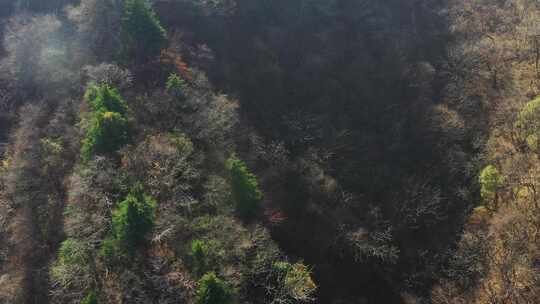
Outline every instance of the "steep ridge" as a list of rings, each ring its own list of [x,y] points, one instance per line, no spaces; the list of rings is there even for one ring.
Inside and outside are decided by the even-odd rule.
[[[536,190],[538,186],[538,153],[536,141],[538,134],[538,96],[540,92],[539,48],[540,30],[539,26],[540,8],[538,1],[519,0],[515,1],[451,1],[451,12],[456,39],[453,49],[454,67],[461,70],[461,96],[464,101],[475,98],[483,104],[483,114],[488,118],[487,131],[489,135],[486,141],[477,142],[482,149],[481,160],[477,169],[481,195],[465,226],[460,242],[439,282],[432,291],[432,301],[437,304],[456,303],[536,303],[540,297],[538,260],[540,256],[539,243],[537,231],[540,227],[538,201]]]
[[[245,131],[241,146],[242,157],[249,160],[261,178],[265,191],[272,195],[265,202],[270,214],[279,213],[284,219],[272,228],[273,235],[288,253],[301,257],[313,265],[319,277],[331,277],[336,285],[347,286],[351,279],[339,265],[348,265],[359,273],[366,273],[366,288],[355,288],[362,294],[374,280],[382,283],[382,289],[403,293],[426,293],[459,236],[462,225],[475,202],[475,156],[481,150],[472,142],[483,138],[485,116],[471,116],[475,103],[466,108],[453,93],[453,71],[449,69],[448,49],[452,40],[451,21],[446,1],[272,1],[224,1],[215,6],[194,5],[188,1],[157,1],[156,7],[165,24],[174,29],[184,45],[186,60],[204,66],[210,77],[222,90],[230,92],[239,98],[245,124],[253,126],[254,132]],[[324,293],[339,289],[334,286],[318,290]],[[280,159],[273,163],[266,158]],[[376,302],[375,295],[368,302]]]

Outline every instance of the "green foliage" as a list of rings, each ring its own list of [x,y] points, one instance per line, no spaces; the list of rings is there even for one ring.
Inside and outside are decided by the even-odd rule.
[[[83,160],[87,161],[91,159],[94,154],[107,154],[115,151],[128,142],[129,138],[129,125],[127,119],[120,114],[115,112],[97,112],[92,116],[86,136],[83,140],[82,144],[81,153]]]
[[[165,29],[161,25],[159,20],[149,3],[145,0],[126,0],[124,4],[124,14],[122,22],[122,28],[128,53],[135,56],[138,63],[153,57],[157,56],[166,45],[167,41]]]
[[[141,185],[137,185],[132,190],[125,200],[120,203],[118,209],[113,212],[112,221],[113,227],[112,232],[112,236],[104,241],[101,251],[102,255],[108,257],[123,253],[132,254],[148,232],[150,232],[153,226],[155,216],[156,202],[153,198],[145,194]]]
[[[286,274],[289,270],[291,268],[291,264],[287,262],[281,261],[277,262],[275,262],[272,266],[274,271],[278,272],[276,273],[281,273]]]
[[[199,282],[199,286],[197,291],[196,300],[195,304],[228,304],[232,303],[232,291],[230,287],[222,280],[217,277],[213,272],[204,275]]]
[[[519,113],[516,121],[515,126],[518,130],[520,138],[526,142],[528,147],[533,150],[537,151],[540,147],[539,148],[540,136],[540,96],[526,104],[523,108]]]
[[[191,255],[193,258],[195,266],[198,272],[203,272],[206,267],[206,262],[209,251],[209,249],[207,243],[201,240],[193,240],[191,244]]]
[[[288,271],[284,279],[284,286],[287,291],[291,297],[297,300],[306,300],[310,298],[316,289],[316,286],[307,267],[300,263],[298,263],[291,266]]]
[[[195,149],[193,144],[189,137],[183,134],[179,133],[169,133],[168,136],[169,139],[176,149],[178,154],[182,156],[182,158],[186,158],[192,155]]]
[[[64,152],[64,148],[62,138],[54,138],[46,137],[40,140],[43,160],[42,169],[46,172],[51,172],[55,171],[59,168],[64,164],[64,160],[62,157],[62,153]]]
[[[46,153],[51,154],[58,155],[62,153],[63,149],[63,147],[61,139],[56,139],[46,137],[48,138],[45,138],[41,139],[42,148]]]
[[[115,88],[113,88],[106,84],[99,85],[93,85],[88,88],[85,93],[85,99],[89,104],[94,112],[114,112],[118,113],[122,115],[126,115],[128,108],[126,103]]]
[[[74,264],[83,264],[87,262],[88,256],[82,243],[81,243],[74,239],[70,238],[62,242],[59,251],[58,258],[61,263]]]
[[[125,116],[128,110],[128,106],[116,89],[112,88],[105,84],[100,85],[94,85],[88,88],[85,93],[85,99],[90,106],[91,112],[88,126],[86,130],[86,135],[82,143],[81,153],[83,160],[87,161],[92,158],[95,154],[107,154],[115,151],[128,142],[129,138],[129,125]]]
[[[311,276],[311,272],[309,270],[304,264],[300,263],[291,264],[287,262],[275,262],[273,265],[273,269],[279,281],[281,291],[278,292],[278,296],[289,298],[300,301],[307,301],[311,299],[317,287]]]
[[[236,206],[237,211],[243,218],[247,219],[255,215],[259,207],[259,204],[262,199],[262,193],[259,188],[258,182],[256,176],[249,172],[245,163],[234,156],[233,156],[227,160],[226,166],[229,171],[231,179],[233,196]]]
[[[57,261],[51,266],[51,278],[58,282],[62,286],[68,286],[72,284],[77,284],[81,285],[86,282],[86,278],[89,274],[90,249],[88,245],[76,239],[69,238],[63,241],[59,249]]]
[[[501,175],[496,167],[492,165],[488,165],[488,166],[484,168],[481,172],[479,177],[479,181],[481,188],[481,195],[484,200],[492,200],[495,196],[496,192],[503,186],[504,181],[504,177]]]
[[[106,258],[113,258],[118,254],[116,253],[121,253],[121,249],[119,246],[119,242],[115,239],[111,237],[107,237],[109,238],[104,239],[101,245],[101,249],[100,250],[99,255]]]
[[[166,84],[166,88],[168,92],[177,98],[185,98],[186,88],[187,90],[187,85],[184,80],[174,73],[172,73],[168,78]]]
[[[213,239],[211,240],[201,240],[197,239],[192,241],[191,246],[191,250],[190,254],[193,260],[193,265],[197,274],[201,275],[207,272],[215,269],[221,266],[226,254],[224,250],[219,241]]]
[[[143,189],[141,185],[137,185],[132,190],[125,200],[121,202],[119,208],[113,215],[113,232],[116,239],[121,241],[127,248],[133,249],[147,233],[151,231],[155,217],[156,201],[151,197],[143,192]]]
[[[98,304],[96,293],[93,291],[92,291],[84,298],[83,299],[80,304]]]

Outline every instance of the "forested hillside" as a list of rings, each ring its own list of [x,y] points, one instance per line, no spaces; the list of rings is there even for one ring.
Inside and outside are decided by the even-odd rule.
[[[89,0],[0,0],[0,267],[0,304],[188,303],[201,304],[267,303],[375,304],[540,303],[540,206],[536,192],[540,184],[540,4],[535,0]]]

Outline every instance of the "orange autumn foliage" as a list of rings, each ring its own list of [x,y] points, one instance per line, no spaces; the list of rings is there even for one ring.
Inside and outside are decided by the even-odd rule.
[[[162,50],[159,60],[161,64],[173,65],[177,73],[182,76],[183,79],[190,81],[193,79],[192,73],[190,69],[183,59],[181,55],[173,49],[170,48]]]

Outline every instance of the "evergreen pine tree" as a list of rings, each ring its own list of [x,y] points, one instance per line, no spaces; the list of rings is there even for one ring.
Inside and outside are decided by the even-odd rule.
[[[122,25],[125,42],[125,51],[129,56],[134,56],[137,63],[140,63],[159,55],[160,51],[166,46],[167,41],[165,29],[161,25],[159,20],[151,6],[146,0],[126,0],[124,6],[124,13]]]

